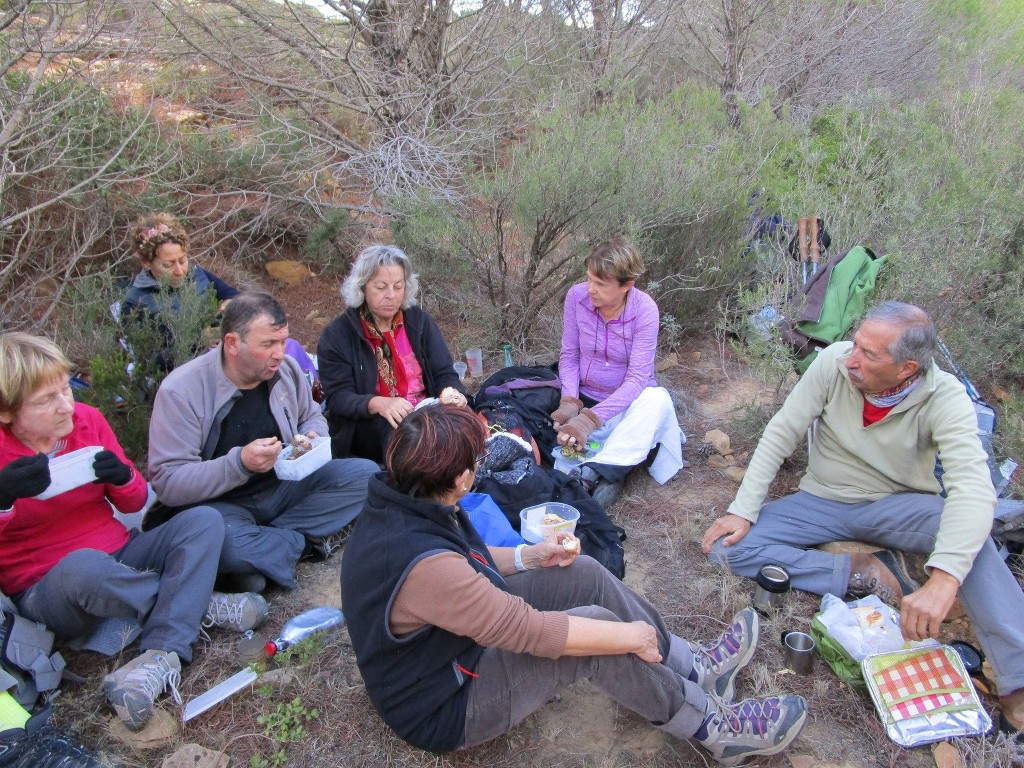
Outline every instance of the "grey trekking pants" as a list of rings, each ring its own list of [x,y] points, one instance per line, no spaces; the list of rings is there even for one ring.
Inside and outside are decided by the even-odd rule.
[[[551,659],[494,648],[486,648],[474,671],[477,675],[470,687],[464,747],[476,746],[504,734],[541,707],[560,690],[581,679],[588,679],[609,697],[671,734],[685,740],[696,732],[706,716],[707,696],[703,690],[686,676],[693,670],[693,655],[687,643],[669,633],[659,612],[590,557],[580,556],[571,566],[534,569],[507,577],[509,590],[540,611],[565,611],[576,616],[623,622],[643,620],[656,628],[664,662],[652,665],[631,654]]]
[[[872,502],[845,503],[823,499],[802,491],[764,505],[757,522],[739,543],[725,548],[720,540],[715,543],[710,556],[713,561],[725,564],[736,574],[753,578],[763,564],[776,563],[789,569],[793,587],[819,594],[846,595],[852,558],[808,548],[831,541],[856,540],[915,554],[931,554],[945,501],[936,495],[909,493],[897,494]],[[991,538],[987,538],[958,593],[996,677],[998,691],[1002,696],[1024,687],[1024,594],[999,554]]]
[[[224,523],[215,510],[199,508],[183,511],[158,527],[146,532],[133,531],[131,539],[120,549],[110,554],[94,549],[80,549],[67,554],[43,578],[20,595],[16,605],[23,616],[45,624],[60,638],[67,639],[88,635],[100,619],[112,617],[137,619],[142,628],[140,649],[174,652],[186,663],[192,659],[192,645],[198,637],[201,622],[208,609],[224,534]]]
[[[223,516],[225,528],[224,546],[220,556],[219,573],[259,573],[288,589],[294,589],[296,564],[304,549],[306,537],[321,538],[337,533],[357,516],[366,500],[366,490],[369,477],[380,469],[375,463],[364,459],[335,459],[299,481],[279,481],[266,491],[226,501],[214,501],[197,508],[215,509]]]

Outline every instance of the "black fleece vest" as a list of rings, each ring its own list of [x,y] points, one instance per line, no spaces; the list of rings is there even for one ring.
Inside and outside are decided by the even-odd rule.
[[[463,745],[469,686],[474,680],[473,670],[483,650],[474,640],[430,625],[400,639],[391,634],[387,618],[395,596],[414,564],[431,555],[452,550],[464,556],[469,564],[502,590],[507,587],[484,544],[463,511],[398,493],[385,484],[382,473],[370,479],[367,502],[345,551],[341,579],[343,606],[358,665],[369,696],[380,716],[403,740],[416,747],[433,751],[455,750]],[[458,599],[458,595],[445,595],[445,599]]]

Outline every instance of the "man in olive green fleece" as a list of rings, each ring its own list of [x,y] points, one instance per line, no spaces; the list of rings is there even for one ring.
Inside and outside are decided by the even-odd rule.
[[[703,551],[738,574],[753,578],[764,564],[776,562],[789,570],[794,587],[821,594],[862,596],[872,591],[901,607],[901,627],[905,638],[917,640],[936,636],[958,593],[972,621],[977,636],[993,668],[1003,708],[1003,727],[1012,730],[1024,727],[1024,594],[989,537],[995,504],[995,494],[980,441],[974,408],[960,381],[933,365],[937,336],[927,312],[913,305],[888,301],[868,311],[852,342],[837,342],[821,352],[767,426],[728,513],[711,524],[702,541]],[[919,588],[902,572],[892,552],[841,556],[812,548],[834,540],[856,540],[927,556],[928,581]],[[783,460],[796,449],[811,428],[808,467],[796,494],[763,504]],[[941,487],[933,472],[937,453],[941,454],[944,472]]]

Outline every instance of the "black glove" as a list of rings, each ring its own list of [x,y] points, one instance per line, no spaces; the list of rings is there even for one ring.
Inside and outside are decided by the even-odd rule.
[[[20,458],[13,461],[0,470],[0,509],[6,510],[11,508],[17,499],[32,497],[42,493],[50,484],[50,474],[48,466],[48,458],[46,454],[40,453],[34,456]]]
[[[97,479],[93,483],[107,483],[118,486],[128,483],[132,478],[132,467],[123,463],[112,451],[104,450],[96,454],[93,465]]]

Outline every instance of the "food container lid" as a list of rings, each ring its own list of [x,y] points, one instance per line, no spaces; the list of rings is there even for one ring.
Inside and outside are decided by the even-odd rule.
[[[968,672],[973,675],[981,672],[985,656],[981,650],[966,642],[957,640],[949,643],[950,647],[955,651],[963,662]]]
[[[34,498],[45,500],[69,491],[93,481],[97,479],[93,466],[95,455],[103,450],[102,446],[87,446],[49,460],[48,464],[51,481],[46,490],[39,494]]]
[[[756,578],[756,584],[766,591],[773,593],[783,593],[790,590],[790,576],[787,570],[783,566],[774,564],[770,564],[764,566],[760,569]]]

